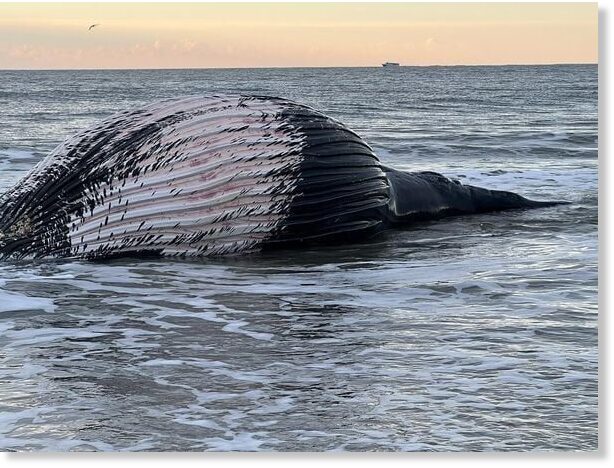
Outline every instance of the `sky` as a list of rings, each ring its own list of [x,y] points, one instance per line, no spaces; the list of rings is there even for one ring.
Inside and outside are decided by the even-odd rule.
[[[597,3],[172,3],[0,3],[0,69],[203,68],[362,66],[377,66],[386,61],[399,62],[403,65],[538,64],[557,63],[597,63]],[[91,30],[87,27],[95,23],[100,25]]]

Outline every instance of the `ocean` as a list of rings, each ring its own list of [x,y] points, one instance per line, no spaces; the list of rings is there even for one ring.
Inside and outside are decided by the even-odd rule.
[[[61,140],[113,113],[160,99],[194,94],[247,93],[283,96],[312,106],[344,122],[368,141],[385,164],[408,170],[434,170],[469,184],[514,191],[538,200],[569,200],[571,205],[461,217],[421,224],[356,244],[193,261],[124,259],[105,262],[50,260],[0,261],[0,449],[7,451],[545,451],[597,449],[597,316],[598,238],[597,65],[546,66],[156,70],[110,71],[0,71],[0,192],[12,185]]]

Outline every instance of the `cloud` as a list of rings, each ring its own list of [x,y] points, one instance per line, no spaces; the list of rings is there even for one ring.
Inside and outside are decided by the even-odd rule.
[[[7,55],[12,58],[20,60],[22,59],[31,60],[36,60],[40,58],[43,52],[41,47],[28,44],[20,44],[22,45],[13,46],[9,47]]]

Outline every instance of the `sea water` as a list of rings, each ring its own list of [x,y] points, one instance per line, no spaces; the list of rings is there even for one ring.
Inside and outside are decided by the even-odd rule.
[[[195,94],[246,93],[280,96],[313,106],[350,126],[369,142],[384,164],[410,170],[435,170],[468,184],[512,190],[538,200],[568,200],[573,204],[551,208],[477,215],[424,223],[359,244],[194,261],[128,259],[105,262],[53,260],[0,262],[0,449],[13,451],[66,450],[317,450],[473,451],[514,450],[594,450],[597,446],[597,209],[597,65],[480,67],[83,71],[0,71],[0,192],[14,183],[61,140],[111,114],[159,99]]]

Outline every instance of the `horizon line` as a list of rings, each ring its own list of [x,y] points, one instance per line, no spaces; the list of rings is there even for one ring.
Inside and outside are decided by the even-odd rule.
[[[252,70],[275,69],[303,69],[307,68],[316,69],[324,69],[337,68],[341,69],[364,68],[383,68],[381,63],[380,65],[331,66],[273,66],[251,67],[185,67],[181,68],[173,67],[145,68],[0,68],[0,72],[9,71],[145,71],[168,70]],[[440,64],[418,65],[399,65],[399,68],[435,68],[470,67],[501,67],[524,66],[566,66],[589,65],[599,65],[599,62],[553,62],[551,63],[518,63],[496,64]]]

